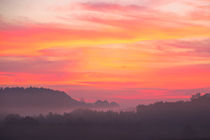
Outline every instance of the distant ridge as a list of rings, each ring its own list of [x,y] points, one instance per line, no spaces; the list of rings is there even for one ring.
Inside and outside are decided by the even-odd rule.
[[[201,116],[205,118],[206,117],[210,117],[210,93],[200,94],[202,93],[198,93],[193,95],[192,96],[190,100],[191,101],[187,101],[167,102],[157,102],[153,104],[145,105],[138,105],[136,108],[138,113],[143,114],[142,117],[142,118],[149,119],[157,119],[166,117],[165,118],[165,119],[170,118],[170,119],[175,118],[179,118],[186,119],[186,120],[191,117],[191,120],[193,117],[197,118],[201,117]]]
[[[62,111],[70,109],[79,108],[104,108],[115,107],[119,106],[118,104],[114,102],[110,103],[106,101],[107,102],[98,101],[95,103],[86,103],[78,101],[74,99],[62,91],[45,88],[30,87],[26,88],[20,87],[8,87],[4,88],[0,88],[0,112],[18,113],[22,113],[26,112],[30,113],[37,112],[44,113],[42,112],[57,111]]]

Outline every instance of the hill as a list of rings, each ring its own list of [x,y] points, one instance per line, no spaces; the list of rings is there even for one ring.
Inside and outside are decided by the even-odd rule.
[[[0,111],[6,113],[24,113],[24,112],[28,113],[32,113],[36,112],[39,113],[58,112],[69,111],[70,109],[81,108],[96,108],[101,107],[99,108],[108,107],[114,107],[115,104],[111,103],[110,104],[107,102],[106,106],[104,106],[100,104],[90,103],[86,103],[78,101],[74,99],[62,91],[54,90],[46,88],[41,88],[31,87],[27,88],[19,87],[13,87],[11,88],[7,87],[5,88],[0,88]]]
[[[198,119],[203,120],[207,120],[205,119],[210,118],[210,94],[208,93],[202,95],[199,93],[192,96],[190,100],[191,101],[187,101],[167,102],[157,102],[153,104],[147,105],[138,105],[137,108],[137,113],[141,114],[142,119],[149,119],[156,120],[160,119],[165,121],[166,124],[168,122],[166,121],[172,122],[172,120],[176,120],[177,121],[181,120],[185,122],[186,123],[193,120],[196,122]],[[191,120],[188,119],[190,118]]]

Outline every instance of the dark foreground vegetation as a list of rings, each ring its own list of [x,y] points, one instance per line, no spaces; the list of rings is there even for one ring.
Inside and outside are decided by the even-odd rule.
[[[145,106],[146,105],[139,105],[136,112],[110,112],[112,111],[105,112],[101,112],[89,110],[76,110],[70,113],[65,113],[61,115],[50,113],[45,116],[40,115],[36,116],[30,116],[8,115],[6,117],[2,117],[0,124],[0,139],[3,140],[210,140],[210,95],[208,94],[202,96],[198,94],[192,97],[190,101],[184,102],[161,102]]]

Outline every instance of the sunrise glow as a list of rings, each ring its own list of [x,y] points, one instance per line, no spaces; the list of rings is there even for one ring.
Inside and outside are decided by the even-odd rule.
[[[185,94],[179,94],[173,93],[173,96],[166,92],[156,90],[155,92],[160,93],[155,95],[147,91],[143,92],[142,88],[186,89],[201,88],[205,88],[210,86],[210,0],[198,0],[194,1],[190,0],[142,0],[117,1],[103,0],[99,1],[95,0],[84,1],[80,0],[54,0],[50,1],[40,0],[4,0],[0,2],[0,85],[64,85],[67,87],[77,86],[77,89],[87,87],[98,91],[103,90],[96,97],[107,98],[137,99],[158,98],[185,98]],[[88,98],[86,94],[73,95],[73,96]],[[105,92],[106,89],[113,92]]]

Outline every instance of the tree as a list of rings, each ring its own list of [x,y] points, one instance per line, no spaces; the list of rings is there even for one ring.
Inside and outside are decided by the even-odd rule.
[[[201,93],[196,93],[198,94],[192,95],[191,100],[192,101],[197,99],[201,97]]]

